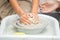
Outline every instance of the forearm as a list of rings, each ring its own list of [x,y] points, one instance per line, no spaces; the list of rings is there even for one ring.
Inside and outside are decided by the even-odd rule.
[[[40,0],[32,0],[32,11],[30,12],[35,13],[37,14],[38,13],[39,1]]]
[[[23,14],[23,11],[19,5],[17,1],[18,0],[9,0],[10,3],[15,12],[20,16]]]

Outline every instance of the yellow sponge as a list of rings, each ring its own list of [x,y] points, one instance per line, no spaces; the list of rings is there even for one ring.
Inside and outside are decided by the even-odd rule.
[[[25,33],[21,32],[17,32],[13,34],[17,35],[25,35]]]

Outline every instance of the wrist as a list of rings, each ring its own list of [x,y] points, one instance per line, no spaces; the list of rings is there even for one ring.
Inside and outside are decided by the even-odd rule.
[[[24,13],[25,12],[20,12],[20,16],[22,16]]]
[[[19,11],[16,13],[20,16],[21,16],[25,13],[23,11]]]
[[[31,13],[37,15],[39,13],[35,12],[33,12]]]
[[[34,14],[38,14],[38,10],[36,10],[32,9],[31,13]]]

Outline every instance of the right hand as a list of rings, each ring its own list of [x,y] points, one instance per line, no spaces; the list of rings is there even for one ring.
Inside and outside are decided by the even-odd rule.
[[[25,13],[22,15],[21,16],[19,21],[24,24],[31,24],[31,21],[29,19],[30,15],[29,17],[29,13]]]

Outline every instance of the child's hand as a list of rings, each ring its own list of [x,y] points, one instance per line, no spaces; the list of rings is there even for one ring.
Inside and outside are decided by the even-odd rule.
[[[53,11],[57,9],[59,5],[58,4],[57,2],[53,3],[45,2],[47,3],[42,4],[41,7],[41,12],[44,13],[48,13]]]
[[[37,24],[39,20],[38,20],[39,19],[37,14],[34,14],[34,13],[25,13],[21,16],[20,21],[21,23],[23,23],[23,24],[31,24],[34,23]],[[32,18],[30,19],[30,18]],[[32,19],[32,20],[31,20]]]
[[[29,19],[30,15],[29,17],[29,13],[24,13],[20,18],[20,22],[24,24],[31,24],[31,21]]]

